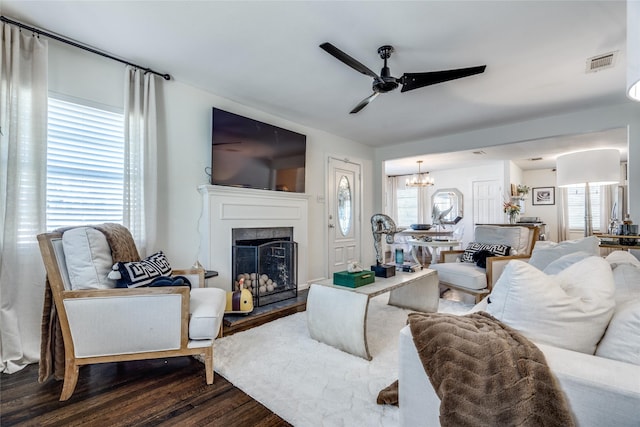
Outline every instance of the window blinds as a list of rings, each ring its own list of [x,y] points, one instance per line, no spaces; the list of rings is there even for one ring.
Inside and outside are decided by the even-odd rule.
[[[107,222],[123,223],[124,123],[123,112],[114,112],[49,97],[47,156],[47,211],[46,218],[48,231],[66,226]]]

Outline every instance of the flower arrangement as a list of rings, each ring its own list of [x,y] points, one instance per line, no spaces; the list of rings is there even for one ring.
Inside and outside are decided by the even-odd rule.
[[[509,217],[509,223],[514,225],[517,221],[520,210],[521,209],[519,205],[514,203],[510,201],[507,201],[503,203],[503,210]]]
[[[509,201],[503,203],[503,211],[509,215],[510,216],[518,214],[520,211],[520,206]]]
[[[516,190],[518,195],[526,195],[529,193],[530,189],[531,188],[527,186],[519,183]]]

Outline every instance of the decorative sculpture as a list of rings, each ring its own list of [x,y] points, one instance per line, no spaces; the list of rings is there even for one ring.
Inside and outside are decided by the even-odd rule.
[[[451,212],[454,207],[453,205],[451,206],[447,209],[443,211],[441,211],[434,203],[432,211],[432,223],[435,225],[440,226],[440,225],[448,223],[445,219],[450,212]]]
[[[394,237],[397,232],[396,225],[392,218],[384,214],[374,214],[371,218],[371,222],[374,241],[374,245],[376,253],[376,260],[379,267],[383,262],[383,254],[381,244],[382,233],[386,235],[386,242],[390,244],[394,243]]]

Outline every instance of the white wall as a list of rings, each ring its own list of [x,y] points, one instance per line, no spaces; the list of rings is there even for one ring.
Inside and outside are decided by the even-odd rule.
[[[427,206],[427,212],[431,212],[431,197],[433,193],[439,189],[448,188],[455,188],[461,191],[464,197],[463,206],[464,211],[463,220],[457,226],[464,226],[463,247],[473,239],[473,233],[475,225],[473,215],[473,183],[477,181],[482,181],[495,180],[501,182],[505,182],[504,165],[505,162],[497,161],[481,165],[469,167],[430,172],[430,176],[434,177],[435,185],[428,189]],[[501,193],[505,192],[504,186]]]
[[[373,169],[373,149],[364,145],[288,121],[261,111],[250,108],[175,80],[160,82],[159,106],[159,187],[158,238],[154,250],[164,250],[172,264],[178,267],[189,267],[196,261],[199,241],[198,222],[201,210],[201,198],[197,190],[198,185],[209,183],[205,170],[211,163],[211,110],[214,106],[307,135],[307,150],[306,191],[309,196],[309,259],[307,276],[311,279],[324,278],[327,274],[327,215],[324,201],[326,197],[326,157],[330,155],[363,163],[363,228],[363,260],[365,264],[375,259],[368,219],[373,213],[373,199],[367,196],[376,192],[371,178]],[[99,103],[122,108],[124,87],[124,65],[50,40],[49,45],[49,83],[51,91]],[[205,266],[212,269],[216,266]]]
[[[558,242],[558,230],[559,206],[557,202],[558,198],[558,194],[556,193],[556,205],[532,205],[532,190],[525,198],[525,216],[530,217],[539,217],[546,225],[546,239]],[[556,173],[550,169],[542,169],[538,170],[528,170],[523,172],[523,181],[522,183],[532,188],[539,187],[555,187],[557,193],[556,181]]]

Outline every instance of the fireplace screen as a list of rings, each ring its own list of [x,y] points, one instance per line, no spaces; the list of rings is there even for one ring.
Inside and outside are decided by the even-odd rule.
[[[278,240],[256,245],[233,245],[233,265],[234,291],[243,287],[251,291],[254,299],[254,306],[261,306],[297,296],[297,242]]]

